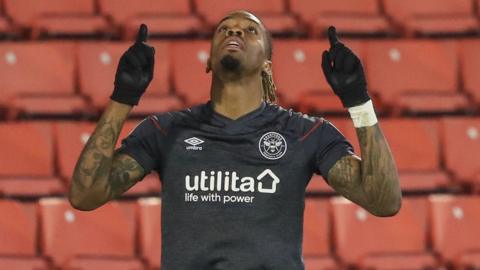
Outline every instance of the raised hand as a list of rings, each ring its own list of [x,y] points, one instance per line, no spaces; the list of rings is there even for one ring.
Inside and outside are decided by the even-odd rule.
[[[136,41],[121,57],[119,61],[115,77],[114,90],[111,96],[111,99],[124,104],[132,105],[137,105],[140,98],[153,78],[154,64],[154,58],[155,52],[154,48],[146,44],[148,37],[148,29],[146,24],[140,25]]]
[[[348,108],[362,104],[370,100],[367,90],[366,81],[362,65],[358,57],[338,39],[335,27],[331,26],[328,29],[328,36],[330,44],[330,48],[329,51],[324,51],[322,57],[322,68],[326,79],[335,93],[341,100],[343,105]]]

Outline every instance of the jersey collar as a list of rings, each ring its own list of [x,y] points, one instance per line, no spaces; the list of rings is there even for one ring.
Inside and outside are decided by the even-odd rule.
[[[263,100],[259,107],[252,111],[234,120],[227,117],[218,113],[213,110],[213,105],[211,101],[208,101],[205,107],[207,112],[210,117],[211,124],[221,126],[229,132],[241,131],[242,127],[245,127],[250,122],[265,111],[266,104]]]

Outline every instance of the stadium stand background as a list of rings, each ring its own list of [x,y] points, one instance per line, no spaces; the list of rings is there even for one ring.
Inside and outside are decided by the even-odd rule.
[[[140,22],[148,24],[156,51],[155,78],[122,132],[121,139],[144,117],[152,113],[179,109],[206,101],[209,95],[210,75],[204,73],[212,27],[227,12],[233,9],[247,9],[260,16],[274,35],[273,73],[282,105],[329,118],[359,149],[352,123],[324,79],[321,69],[321,52],[328,47],[324,30],[330,25],[336,26],[342,38],[362,59],[381,124],[397,161],[404,197],[403,209],[393,218],[377,218],[336,195],[319,176],[314,177],[307,189],[304,230],[304,257],[307,270],[346,269],[480,269],[480,164],[477,156],[480,151],[480,8],[480,0],[174,0],[0,0],[0,269],[18,270],[69,269],[160,269],[160,227],[161,185],[156,175],[150,175],[126,194],[121,200],[107,204],[94,212],[82,212],[71,209],[65,196],[75,162],[111,93],[118,58],[129,45]]]

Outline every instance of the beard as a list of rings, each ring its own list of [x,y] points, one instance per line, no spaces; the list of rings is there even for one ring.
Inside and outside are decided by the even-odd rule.
[[[228,54],[229,55],[225,55],[220,61],[220,62],[222,66],[226,71],[235,72],[239,71],[240,69],[240,61],[232,56]]]

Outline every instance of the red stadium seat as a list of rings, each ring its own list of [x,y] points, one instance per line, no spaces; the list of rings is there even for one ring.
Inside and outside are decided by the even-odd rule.
[[[319,111],[340,112],[344,111],[339,98],[334,95],[324,76],[321,65],[322,53],[330,47],[327,41],[278,41],[273,44],[273,60],[272,58],[274,80],[278,89],[278,93],[283,104],[288,106],[295,105],[300,105],[300,110],[305,112],[312,111]],[[360,58],[362,58],[362,45],[357,42],[346,41],[349,47],[357,53]]]
[[[408,119],[385,119],[381,121],[381,127],[392,151],[400,176],[401,186],[403,190],[424,190],[433,189],[446,186],[448,182],[448,178],[446,174],[441,171],[440,162],[440,147],[438,123],[432,120],[416,119],[412,120]],[[412,142],[411,138],[416,138]]]
[[[9,256],[35,256],[37,253],[36,243],[37,233],[37,223],[35,207],[34,205],[24,203],[20,203],[12,200],[0,200],[0,212],[2,213],[2,217],[0,220],[0,239],[2,239],[2,243],[0,246],[0,257]],[[1,268],[5,270],[9,268]],[[0,258],[0,265],[2,263]]]
[[[340,269],[337,263],[333,258],[329,257],[305,257],[304,260],[305,270],[336,270]]]
[[[138,201],[139,235],[140,254],[148,263],[150,269],[160,269],[161,247],[161,200],[158,198],[143,198]]]
[[[335,192],[332,187],[330,187],[327,183],[322,177],[322,176],[314,174],[308,185],[306,189],[307,193],[333,193]]]
[[[0,126],[0,141],[2,141],[2,150],[0,156],[0,194],[21,196],[58,194],[64,192],[64,187],[58,178],[54,177],[54,168],[53,139],[50,123],[2,123]]]
[[[0,269],[27,270],[46,270],[50,269],[49,265],[44,259],[37,257],[37,230],[38,226],[37,222],[35,205],[28,203],[21,203],[11,200],[0,200],[0,211],[2,214],[0,221],[0,238],[3,242],[0,246]]]
[[[477,76],[477,72],[480,67],[480,56],[478,53],[478,47],[480,46],[480,42],[476,40],[469,40],[461,43],[460,58],[461,72],[463,87],[467,93],[471,96],[477,105],[480,106],[480,76]]]
[[[11,32],[11,25],[8,19],[4,17],[0,17],[0,34],[5,35]]]
[[[50,265],[44,259],[40,258],[35,258],[13,257],[0,257],[0,269],[24,270],[48,270],[52,269]]]
[[[480,267],[480,243],[478,240],[478,229],[480,226],[480,216],[478,215],[480,208],[480,197],[476,196],[431,195],[429,199],[430,203],[430,211],[432,227],[431,236],[434,250],[440,254],[443,260],[452,263],[457,267],[453,269],[476,269]]]
[[[94,15],[95,11],[95,4],[93,0],[72,0],[68,1],[60,0],[46,0],[41,2],[34,0],[4,0],[6,13],[13,19],[16,24],[22,27],[33,27],[32,36],[37,37],[42,34],[75,34],[79,35],[86,34],[94,34],[107,31],[108,25],[104,18]]]
[[[403,118],[405,119],[380,119],[380,125],[392,152],[396,163],[399,174],[401,188],[405,191],[432,191],[446,188],[450,183],[449,176],[441,169],[440,142],[440,129],[437,121],[433,120],[419,118],[413,119]],[[355,129],[352,123],[342,126],[345,135],[353,145],[356,153],[360,155],[360,148]],[[414,137],[414,142],[410,139]]]
[[[207,61],[209,57],[210,47],[210,42],[206,41],[183,41],[171,43],[172,66],[173,74],[173,86],[176,94],[184,98],[186,105],[189,106],[206,102],[210,99],[211,73],[206,74]]]
[[[103,14],[109,16],[117,24],[123,25],[126,31],[127,37],[133,37],[138,31],[138,26],[142,23],[146,23],[149,28],[149,33],[154,34],[188,34],[198,32],[201,28],[201,23],[199,19],[190,13],[191,9],[190,4],[188,0],[171,1],[165,0],[138,0],[133,2],[129,0],[99,0],[99,6]]]
[[[82,93],[88,96],[96,108],[103,108],[108,102],[113,89],[113,84],[118,63],[120,57],[131,44],[130,42],[126,43],[96,42],[94,43],[83,43],[78,46],[77,51],[77,57],[78,61],[80,86]],[[176,96],[169,94],[170,67],[169,52],[169,44],[161,42],[148,43],[154,47],[156,51],[154,77],[145,94],[140,101],[140,106],[136,106],[132,112],[134,114],[146,114],[174,110],[181,108],[183,104]]]
[[[458,71],[457,53],[455,43],[447,41],[416,41],[405,40],[401,41],[380,41],[368,43],[366,54],[366,68],[367,80],[372,91],[377,92],[386,104],[394,107],[394,111],[419,112],[448,112],[464,110],[469,106],[467,98],[457,91]]]
[[[388,20],[380,14],[380,9],[377,0],[358,1],[354,0],[347,0],[333,1],[323,0],[319,1],[313,0],[290,0],[290,7],[292,12],[300,16],[302,20],[310,25],[313,35],[324,35],[327,28],[331,25],[336,26],[338,32],[351,33],[372,34],[385,33],[390,32]]]
[[[73,114],[83,111],[85,106],[83,99],[75,94],[74,76],[75,74],[75,59],[74,55],[73,44],[62,42],[43,42],[15,43],[9,42],[0,44],[0,53],[6,61],[0,61],[0,72],[4,79],[0,80],[0,87],[3,93],[0,103],[11,107],[12,112],[27,112],[41,114],[57,113],[64,114]]]
[[[210,27],[215,27],[223,17],[233,10],[247,10],[253,13],[260,18],[270,32],[275,33],[291,32],[295,31],[296,25],[297,24],[293,16],[286,13],[286,6],[283,0],[266,0],[262,1],[248,0],[241,1],[229,0],[194,0],[195,5],[198,13],[203,16]]]
[[[306,199],[305,202],[304,218],[303,233],[303,253],[306,270],[329,270],[338,269],[338,265],[335,259],[332,257],[330,243],[330,220],[328,212],[328,204],[325,200],[311,199]]]
[[[74,167],[85,144],[89,138],[95,127],[96,124],[84,122],[79,123],[73,122],[64,122],[55,124],[56,146],[57,161],[59,166],[59,175],[69,183],[73,173]],[[151,174],[131,188],[126,194],[133,195],[156,193],[160,192],[160,183],[157,174]],[[139,122],[127,122],[124,126],[117,142],[117,147],[119,147],[122,139],[128,135]]]
[[[327,257],[331,256],[330,239],[329,235],[330,229],[330,222],[328,212],[328,204],[325,200],[311,199],[305,199],[304,221],[303,234],[304,234],[303,241],[303,256],[308,257]]]
[[[92,258],[73,258],[66,266],[62,267],[62,270],[103,270],[107,269],[124,270],[143,270],[145,269],[140,261],[136,259],[112,259],[106,258],[102,259]]]
[[[457,181],[464,183],[472,183],[480,188],[480,168],[477,157],[480,150],[480,118],[470,118],[464,117],[455,118],[446,118],[442,120],[442,132],[444,156],[446,168],[451,172]]]
[[[477,32],[479,27],[477,20],[474,16],[473,11],[473,1],[469,0],[425,0],[421,1],[409,0],[384,0],[383,4],[386,12],[396,23],[400,24],[404,27],[408,34],[418,33],[423,34],[435,34],[468,33]]]
[[[133,259],[135,247],[135,233],[134,210],[130,205],[116,202],[111,202],[92,212],[85,212],[74,210],[65,199],[53,198],[44,198],[39,201],[39,207],[41,219],[41,245],[42,253],[53,261],[56,266],[65,266],[79,262],[71,261],[74,259],[93,258],[104,259]]]
[[[425,199],[404,198],[400,212],[395,217],[385,218],[375,217],[365,210],[343,198],[332,198],[334,241],[336,253],[346,265],[356,265],[361,269],[399,269],[397,265],[402,265],[402,269],[422,269],[429,268],[436,269],[437,263],[435,259],[427,250],[426,236],[427,232],[427,204]],[[395,264],[397,268],[391,268]]]

